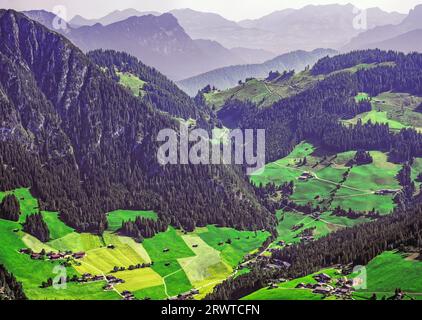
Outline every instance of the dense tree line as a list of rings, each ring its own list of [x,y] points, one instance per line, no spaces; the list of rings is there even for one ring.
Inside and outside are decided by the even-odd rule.
[[[4,266],[0,264],[0,300],[26,300],[27,298],[23,291],[22,284],[18,282],[14,276],[8,272]]]
[[[418,207],[407,211],[397,211],[393,214],[368,223],[358,225],[354,227],[341,230],[312,242],[302,243],[273,252],[272,259],[276,262],[282,261],[290,264],[277,271],[269,271],[264,268],[265,264],[257,264],[251,273],[227,280],[215,288],[213,292],[205,298],[214,300],[225,299],[238,299],[266,285],[270,279],[281,277],[286,278],[296,278],[304,276],[334,265],[365,265],[378,255],[387,250],[403,250],[406,246],[422,248],[422,207]]]
[[[50,235],[48,227],[43,218],[42,214],[41,213],[37,213],[35,214],[31,214],[27,216],[25,221],[23,225],[23,231],[29,234],[30,234],[38,239],[42,242],[48,242],[50,239]]]
[[[358,150],[355,155],[353,159],[348,164],[349,166],[358,165],[356,166],[371,164],[373,161],[373,159],[369,152],[362,150]]]
[[[90,59],[104,70],[106,74],[117,82],[119,82],[119,77],[116,71],[130,73],[138,77],[142,80],[146,82],[142,89],[146,95],[145,99],[152,103],[155,107],[174,116],[180,117],[186,119],[199,119],[207,113],[207,109],[204,104],[202,110],[197,107],[198,105],[185,93],[181,90],[171,81],[155,69],[145,65],[136,58],[124,52],[117,52],[113,50],[96,50],[86,54]]]
[[[169,225],[161,220],[154,221],[156,220],[141,217],[137,217],[134,221],[126,221],[122,223],[122,227],[118,230],[122,235],[131,237],[135,239],[139,242],[143,242],[143,239],[153,237],[157,233],[166,231]],[[193,231],[192,229],[188,231]]]
[[[20,207],[19,202],[15,195],[11,194],[12,195],[6,195],[3,199],[0,205],[0,218],[3,219],[14,221],[18,221],[19,219],[20,211]]]

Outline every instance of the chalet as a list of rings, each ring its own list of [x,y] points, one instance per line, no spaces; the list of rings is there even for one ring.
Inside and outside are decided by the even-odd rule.
[[[313,174],[312,174],[308,172],[303,172],[301,176],[298,177],[298,180],[301,181],[307,181],[313,178],[314,177]]]
[[[114,285],[108,284],[104,286],[103,289],[104,290],[108,291],[113,290],[114,287],[112,286]]]
[[[388,195],[395,194],[399,191],[398,190],[384,189],[380,190],[379,190],[374,194],[379,195]]]
[[[313,293],[319,294],[323,294],[326,295],[331,293],[331,290],[328,288],[323,287],[319,286],[317,286],[313,291]]]
[[[318,274],[313,277],[316,281],[322,283],[326,283],[330,281],[331,281],[331,277],[329,275],[322,273],[320,274]]]
[[[104,276],[100,275],[95,275],[97,276],[92,277],[92,281],[97,281],[104,280]]]
[[[75,259],[81,259],[85,257],[85,253],[83,252],[77,252],[79,253],[75,253],[71,256]]]
[[[302,289],[306,288],[306,285],[304,283],[300,283],[294,288],[298,289]]]
[[[42,255],[38,253],[32,253],[31,255],[31,259],[36,260],[41,260],[43,259],[43,255]]]
[[[268,289],[271,289],[269,290],[273,289],[277,289],[278,288],[277,284],[273,283],[270,283]]]
[[[32,252],[32,250],[28,248],[22,248],[24,249],[20,249],[19,252],[19,253],[24,254],[31,254]]]
[[[167,267],[170,266],[170,263],[165,263],[166,268]]]
[[[113,244],[109,244],[108,246],[107,244],[107,248],[110,249],[115,249],[115,246]]]
[[[81,276],[85,279],[91,279],[92,277],[93,276],[89,273],[85,273]]]
[[[194,248],[198,248],[198,246],[199,245],[195,244],[191,246]]]
[[[171,252],[170,251],[170,249],[166,248],[164,250],[163,248],[163,253]]]
[[[201,292],[197,289],[193,289],[189,292],[193,295],[196,295],[200,293]]]
[[[51,254],[50,256],[49,254],[49,259],[52,260],[58,260],[63,258],[64,257],[60,254]]]
[[[111,275],[107,275],[106,278],[107,281],[112,281],[118,279],[116,277]]]

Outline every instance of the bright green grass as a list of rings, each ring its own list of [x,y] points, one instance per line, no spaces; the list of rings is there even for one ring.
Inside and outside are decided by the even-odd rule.
[[[296,163],[306,157],[308,157],[316,150],[310,143],[303,142],[296,146],[292,152],[286,157],[272,163],[267,164],[261,174],[251,176],[251,182],[257,185],[261,184],[265,185],[269,183],[275,183],[276,185],[280,185],[286,182],[294,181],[302,174],[305,169],[300,169],[296,168]]]
[[[180,265],[176,262],[179,271],[173,273],[168,275],[164,278],[167,288],[167,293],[169,297],[173,297],[176,296],[181,293],[185,293],[191,290],[193,287],[184,271],[183,270]]]
[[[69,284],[67,289],[58,291],[52,288],[46,289],[39,288],[42,282],[50,278],[54,278],[57,274],[53,273],[54,267],[58,265],[58,262],[43,261],[37,261],[30,259],[29,255],[20,254],[18,250],[26,247],[25,243],[21,240],[19,233],[15,233],[12,231],[18,227],[18,223],[4,220],[0,220],[0,241],[2,245],[0,247],[0,263],[5,265],[8,270],[13,273],[18,281],[22,282],[25,294],[31,299],[38,299],[42,300],[47,299],[114,299],[118,298],[115,294],[105,293],[101,290],[97,290],[100,285],[89,284],[85,286],[83,291],[75,284]],[[67,275],[71,276],[78,273],[71,266],[67,270]]]
[[[121,228],[123,222],[128,221],[135,221],[135,219],[139,216],[144,218],[156,220],[158,218],[156,213],[152,211],[143,211],[123,210],[117,210],[107,214],[107,218],[109,226],[108,225],[108,230],[115,231],[116,231]]]
[[[269,234],[268,232],[263,232],[239,231],[229,228],[219,228],[215,226],[208,226],[206,231],[203,230],[198,233],[199,237],[211,247],[221,252],[221,256],[224,262],[233,267],[237,266],[243,259],[245,255],[249,254],[252,251],[260,247],[264,241],[268,238]],[[225,243],[228,239],[232,239],[232,244],[227,244]],[[224,242],[224,245],[219,245],[220,242]],[[240,237],[240,240],[236,239]]]
[[[157,286],[146,288],[132,292],[137,299],[146,299],[146,298],[154,300],[163,300],[167,298],[166,293],[165,295],[164,285],[161,285]]]
[[[74,252],[82,251],[86,252],[87,251],[105,246],[103,239],[99,236],[91,234],[84,233],[80,234],[81,233],[72,232],[61,238],[52,241],[47,244],[57,250],[63,251],[70,250]]]
[[[0,192],[0,201],[2,201],[5,196],[10,194],[14,194],[18,200],[20,205],[20,209],[21,213],[20,217],[19,222],[23,223],[24,222],[27,215],[40,212],[39,211],[38,199],[34,198],[30,192],[29,188],[19,188],[14,190],[5,192]]]
[[[191,257],[195,255],[193,251],[186,244],[174,228],[170,227],[166,232],[156,234],[153,238],[145,239],[143,245],[154,264],[153,268],[162,276],[165,276],[174,272],[181,268],[176,259]],[[165,253],[162,251],[165,249],[169,249],[170,251]],[[170,266],[165,266],[166,263],[170,263]]]
[[[342,276],[334,269],[326,269],[317,273],[283,283],[279,284],[278,288],[270,289],[267,287],[259,290],[241,299],[242,300],[322,300],[324,295],[316,294],[312,293],[312,289],[298,289],[294,288],[300,283],[308,284],[309,283],[314,284],[317,282],[313,279],[313,275],[320,273],[325,273],[331,276],[333,280],[337,279]]]
[[[359,102],[367,100],[369,97],[369,95],[368,94],[364,92],[360,92],[360,94],[359,92],[355,98],[356,102]]]
[[[144,92],[140,89],[142,89],[146,82],[140,79],[136,76],[130,73],[125,73],[117,72],[117,76],[118,75],[120,79],[119,83],[124,86],[130,89],[135,96],[138,96]]]
[[[379,299],[384,295],[388,297],[393,295],[396,288],[400,288],[407,293],[415,293],[422,294],[422,280],[421,276],[422,272],[422,262],[414,260],[408,260],[405,255],[395,252],[386,252],[373,259],[366,267],[367,289],[360,289],[357,295],[361,293],[369,293],[369,295],[376,293]]]
[[[60,238],[65,236],[70,233],[74,232],[74,229],[68,226],[63,222],[59,219],[58,214],[57,212],[53,212],[41,211],[43,218],[47,225],[50,233],[50,239],[52,240]]]

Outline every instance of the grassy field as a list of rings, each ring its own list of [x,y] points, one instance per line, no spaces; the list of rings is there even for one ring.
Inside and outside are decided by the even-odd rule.
[[[393,295],[396,288],[399,288],[410,295],[420,299],[422,294],[422,281],[421,277],[422,271],[422,261],[414,260],[407,255],[401,253],[389,251],[391,252],[386,252],[373,259],[366,267],[367,289],[362,289],[355,293],[355,297],[367,297],[375,293],[379,299],[383,296],[389,297]]]
[[[396,176],[401,167],[388,161],[386,154],[378,151],[370,151],[374,163],[348,168],[347,163],[354,158],[355,152],[351,151],[337,154],[327,154],[308,143],[304,142],[297,146],[287,157],[266,165],[263,174],[251,176],[251,182],[256,185],[272,183],[279,185],[293,180],[295,187],[291,200],[302,205],[309,203],[314,207],[329,204],[328,199],[332,199],[329,210],[339,206],[346,210],[350,208],[357,211],[368,211],[374,208],[385,214],[390,213],[394,207],[393,195],[376,195],[375,192],[383,189],[400,190]],[[301,181],[297,178],[304,172],[312,172],[315,177],[307,181]],[[419,160],[415,160],[414,171],[415,179],[420,165]],[[333,194],[338,185],[342,185],[340,189]],[[349,171],[345,181],[343,183],[344,176]],[[302,163],[306,156],[306,164]]]
[[[267,107],[280,100],[291,96],[300,92],[310,87],[318,80],[322,79],[322,76],[316,77],[311,75],[309,71],[304,71],[294,75],[291,79],[285,80],[281,80],[280,78],[269,81],[262,79],[252,79],[236,87],[221,91],[216,91],[206,94],[205,97],[208,105],[212,106],[217,110],[221,108],[226,101],[237,99],[243,101],[253,101],[258,107],[263,108]]]
[[[48,245],[57,250],[63,251],[70,250],[74,252],[83,251],[85,252],[105,246],[103,239],[99,236],[91,234],[85,233],[81,234],[79,233],[73,232],[63,237],[49,242]]]
[[[361,114],[350,120],[343,121],[343,123],[350,125],[355,125],[359,119],[364,123],[371,121],[373,123],[379,123],[388,124],[391,130],[395,131],[412,127],[422,132],[422,114],[418,112],[414,111],[422,102],[422,97],[415,96],[405,93],[399,93],[385,92],[371,99],[372,107],[372,111]],[[370,98],[366,93],[360,93],[355,99],[358,101]]]
[[[157,285],[159,286],[150,287],[135,291],[133,293],[136,298],[139,299],[163,300],[167,298],[164,285]]]
[[[127,290],[133,292],[152,287],[159,286],[163,284],[163,280],[161,276],[156,273],[152,268],[147,268],[143,269],[139,269],[130,271],[118,272],[113,274],[118,278],[125,280],[125,283],[120,284],[116,285],[116,289],[120,292]]]
[[[135,220],[138,216],[149,219],[157,220],[157,218],[158,218],[156,213],[152,211],[145,211],[123,210],[117,210],[107,214],[108,226],[108,230],[115,231],[116,231],[121,228],[123,222],[128,221],[135,221]]]
[[[211,247],[221,252],[221,256],[224,262],[230,266],[233,267],[237,266],[243,259],[245,255],[260,247],[264,241],[268,238],[269,234],[268,232],[261,232],[239,231],[229,228],[219,228],[215,226],[208,226],[207,228],[200,230],[197,233],[200,238]],[[226,244],[227,239],[232,239],[232,244]]]
[[[50,239],[53,240],[58,239],[67,235],[75,231],[74,230],[74,229],[68,226],[62,221],[59,219],[58,214],[57,212],[53,212],[41,211],[43,218],[47,225],[50,232]]]
[[[119,83],[124,86],[131,90],[134,95],[136,96],[143,95],[143,93],[142,89],[146,82],[140,79],[136,76],[130,73],[127,73],[117,72],[117,76],[118,75],[120,79]]]
[[[186,235],[182,236],[183,239],[188,246],[191,247],[196,256],[192,257],[184,258],[178,260],[184,271],[191,283],[195,288],[200,290],[200,297],[204,296],[211,291],[216,284],[223,281],[232,273],[233,269],[224,262],[222,261],[221,254],[219,251],[211,247],[206,243],[197,235]]]
[[[333,280],[337,279],[342,276],[337,270],[333,269],[325,269],[317,273],[300,278],[289,281],[284,283],[278,284],[278,288],[270,289],[267,287],[259,290],[241,299],[242,300],[322,300],[324,295],[316,294],[312,293],[312,289],[297,289],[295,288],[299,283],[312,284],[318,283],[313,279],[313,275],[320,273],[325,273],[331,276]]]

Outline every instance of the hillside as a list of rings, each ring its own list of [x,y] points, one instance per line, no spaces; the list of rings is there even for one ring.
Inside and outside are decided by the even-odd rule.
[[[99,19],[87,19],[79,15],[74,16],[69,22],[72,27],[91,26],[95,25],[95,24],[99,23],[105,26],[113,23],[125,20],[133,16],[139,17],[140,16],[152,15],[157,16],[161,13],[151,11],[141,12],[137,10],[133,9],[126,9],[124,10],[118,10],[114,11],[103,17]]]
[[[335,50],[325,49],[317,49],[311,52],[299,51],[284,54],[261,64],[243,65],[232,66],[214,70],[200,75],[177,82],[180,88],[189,94],[194,95],[201,89],[208,85],[214,86],[220,90],[223,90],[237,86],[240,81],[244,81],[249,78],[263,78],[267,77],[270,71],[278,71],[280,72],[294,70],[299,71],[303,70],[307,66],[311,66],[321,58],[325,56],[335,54]]]
[[[252,225],[262,229],[272,220],[268,212],[260,206],[243,176],[232,167],[182,166],[161,167],[156,160],[157,145],[156,136],[161,128],[177,128],[179,123],[155,110],[153,105],[143,102],[122,86],[109,78],[77,48],[63,37],[32,21],[22,14],[11,11],[1,10],[0,17],[2,28],[0,49],[1,57],[1,83],[2,100],[6,107],[2,109],[4,122],[1,143],[2,162],[7,165],[1,168],[1,190],[30,186],[32,192],[40,198],[43,208],[60,212],[61,218],[68,224],[79,231],[101,232],[106,227],[105,212],[132,207],[156,210],[165,222],[191,230],[196,224],[223,223],[221,216],[227,217],[227,225],[233,223],[242,228],[240,224],[249,219]],[[10,85],[11,76],[16,77],[15,85]],[[205,192],[201,202],[194,200]],[[237,190],[242,197],[237,197],[233,190]],[[191,194],[192,187],[197,191]],[[216,180],[215,176],[225,178]]]

